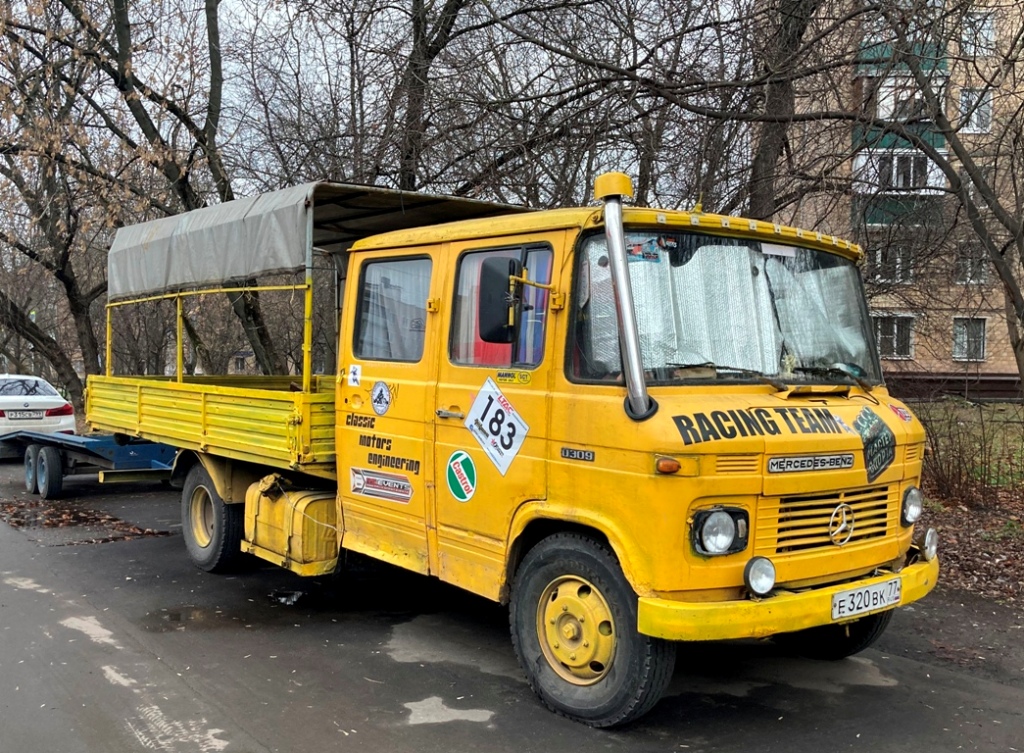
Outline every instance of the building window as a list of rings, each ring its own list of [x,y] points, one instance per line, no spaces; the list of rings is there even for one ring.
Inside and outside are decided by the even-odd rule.
[[[992,11],[971,11],[964,16],[961,40],[961,51],[965,56],[974,57],[984,56],[993,54],[995,50],[995,30],[994,15]]]
[[[953,341],[953,359],[959,361],[985,361],[986,320],[981,318],[954,318]]]
[[[906,87],[897,88],[894,92],[892,119],[904,121],[918,121],[926,118],[926,105],[923,95],[915,88]]]
[[[884,359],[908,359],[912,357],[911,350],[911,336],[913,317],[898,315],[894,316],[873,316],[875,336],[880,356]]]
[[[882,283],[908,283],[912,281],[912,254],[904,245],[886,244],[868,250],[868,274],[870,281]]]
[[[916,153],[892,153],[879,155],[878,160],[878,182],[881,190],[923,188],[928,186],[928,160],[924,154]]]
[[[235,372],[240,374],[245,372],[246,368],[246,359],[240,356],[236,356],[234,360],[234,368]]]
[[[988,280],[989,261],[984,249],[978,245],[965,243],[958,246],[955,264],[955,279],[958,284],[977,284],[984,283]]]
[[[925,154],[911,150],[887,150],[883,151],[863,151],[854,157],[854,190],[862,193],[869,192],[911,192],[923,194],[937,193],[946,186],[944,175],[938,167],[931,163]]]
[[[960,107],[961,129],[963,133],[986,133],[990,131],[992,119],[992,92],[988,89],[971,89],[965,88],[960,91]]]

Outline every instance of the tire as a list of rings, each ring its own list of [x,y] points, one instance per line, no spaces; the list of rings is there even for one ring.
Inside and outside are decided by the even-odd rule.
[[[576,534],[558,534],[543,540],[527,553],[514,578],[510,609],[510,626],[514,650],[532,689],[546,706],[559,714],[593,727],[602,728],[625,724],[646,714],[659,700],[673,674],[676,644],[637,633],[637,596],[625,578],[615,557],[608,547],[588,537]]]
[[[197,463],[188,472],[182,494],[181,508],[183,536],[190,559],[200,569],[211,573],[232,571],[241,558],[241,543],[244,531],[244,504],[225,504],[217,492],[209,474],[201,463]]]
[[[29,444],[26,448],[24,458],[24,478],[26,491],[30,494],[38,494],[38,487],[36,467],[38,454],[41,446],[37,444]]]
[[[833,661],[840,660],[860,652],[874,644],[883,633],[890,622],[895,610],[890,609],[886,611],[866,616],[848,624],[827,625],[796,632],[783,634],[775,637],[775,642],[793,652],[808,658]]]
[[[62,492],[64,471],[62,457],[60,452],[56,447],[44,446],[39,449],[36,461],[36,481],[39,495],[45,500],[58,499]]]

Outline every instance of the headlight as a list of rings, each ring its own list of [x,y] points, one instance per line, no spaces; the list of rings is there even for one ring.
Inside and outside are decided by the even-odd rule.
[[[744,570],[744,582],[748,590],[758,596],[765,596],[774,588],[776,573],[774,564],[766,557],[758,556],[751,559],[747,564]]]
[[[694,515],[692,538],[693,545],[698,553],[706,555],[717,555],[733,553],[744,550],[747,545],[749,524],[747,511],[733,508],[715,508],[717,509],[699,511]]]
[[[901,521],[904,526],[909,526],[914,524],[921,516],[923,509],[923,496],[919,488],[912,486],[904,493],[901,515]]]
[[[718,554],[727,552],[735,540],[736,526],[733,518],[723,511],[717,511],[709,515],[701,529],[701,540],[706,551],[713,554]]]

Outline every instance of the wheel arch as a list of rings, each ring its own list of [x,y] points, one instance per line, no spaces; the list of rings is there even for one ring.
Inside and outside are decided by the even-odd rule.
[[[541,541],[553,535],[563,533],[573,533],[587,536],[609,547],[618,561],[624,575],[633,589],[638,595],[642,595],[628,559],[625,555],[626,548],[622,540],[613,530],[610,536],[608,532],[610,527],[602,526],[599,521],[572,519],[565,517],[559,517],[551,511],[529,510],[521,509],[513,521],[506,561],[506,569],[498,600],[503,604],[507,604],[510,598],[511,586],[519,567],[527,553]]]
[[[225,504],[244,503],[247,488],[272,471],[271,469],[245,462],[189,450],[180,450],[176,457],[172,469],[171,482],[176,486],[182,486],[189,471],[197,464],[202,464],[209,475],[218,494]]]

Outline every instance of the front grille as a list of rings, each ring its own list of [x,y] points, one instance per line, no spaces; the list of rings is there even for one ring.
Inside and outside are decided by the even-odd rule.
[[[716,471],[718,475],[727,474],[754,474],[760,471],[761,455],[718,455],[716,459]]]
[[[777,498],[763,498],[759,501],[755,546],[759,554],[776,554],[802,552],[835,547],[829,536],[829,526],[833,513],[840,504],[848,504],[853,510],[853,532],[846,546],[884,537],[898,522],[898,485],[884,485],[846,491],[784,496]]]

